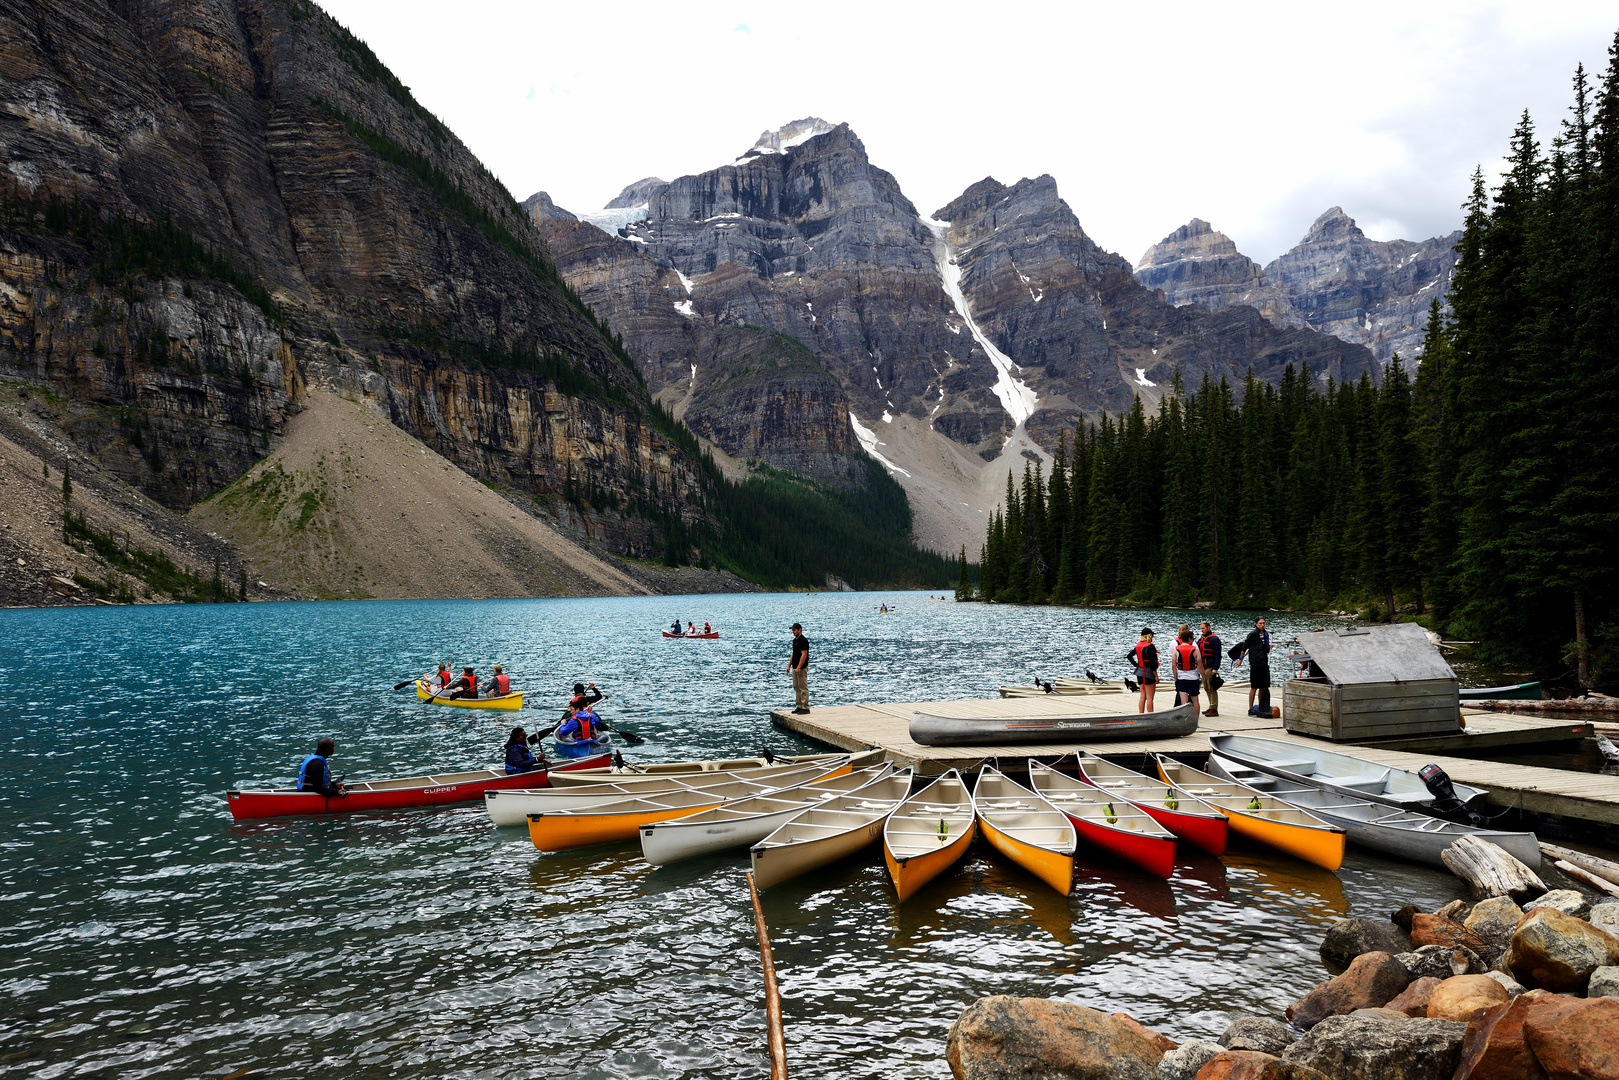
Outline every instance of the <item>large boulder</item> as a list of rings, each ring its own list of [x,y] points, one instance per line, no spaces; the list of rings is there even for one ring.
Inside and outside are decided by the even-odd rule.
[[[1541,908],[1551,908],[1574,917],[1583,919],[1591,912],[1591,905],[1583,894],[1575,890],[1551,890],[1524,906],[1526,912]]]
[[[1220,1038],[1221,1044],[1228,1049],[1257,1051],[1266,1054],[1279,1055],[1296,1039],[1287,1027],[1272,1019],[1261,1017],[1243,1017],[1231,1023]]]
[[[1530,1050],[1550,1080],[1619,1080],[1619,1001],[1607,997],[1583,1000],[1548,994],[1521,998],[1529,1001],[1523,1024],[1524,1034]]]
[[[1399,995],[1383,1006],[1389,1010],[1411,1017],[1427,1017],[1429,1003],[1434,991],[1444,980],[1429,975],[1412,981]]]
[[[1510,897],[1497,897],[1480,901],[1472,909],[1463,925],[1486,944],[1486,948],[1475,950],[1492,965],[1509,947],[1512,936],[1524,913]]]
[[[1407,969],[1412,978],[1433,977],[1443,980],[1458,975],[1484,973],[1488,968],[1480,956],[1469,947],[1457,946],[1426,945],[1408,953],[1400,954],[1395,958]]]
[[[1410,937],[1415,947],[1434,945],[1450,947],[1463,946],[1471,949],[1482,957],[1487,950],[1486,942],[1481,936],[1467,928],[1462,924],[1436,914],[1418,914],[1413,917],[1413,923]]]
[[[1158,1065],[1159,1080],[1193,1080],[1205,1064],[1225,1050],[1220,1044],[1204,1040],[1190,1040],[1164,1054]]]
[[[1330,972],[1339,973],[1346,969],[1357,956],[1372,952],[1383,952],[1392,955],[1409,951],[1414,947],[1410,934],[1392,922],[1358,918],[1346,918],[1338,921],[1330,928],[1320,946],[1320,955]]]
[[[947,1040],[946,1057],[956,1080],[1024,1080],[1036,1076],[1053,1080],[1158,1080],[1158,1065],[1165,1053],[1154,1039],[1144,1036],[1140,1025],[1067,1001],[997,995],[976,1000],[953,1023]]]
[[[1464,1039],[1460,1062],[1454,1075],[1455,1080],[1547,1080],[1546,1073],[1528,1046],[1523,1027],[1529,1008],[1535,997],[1543,995],[1545,991],[1531,991],[1509,1003],[1496,1006],[1476,1015],[1471,1019]]]
[[[1599,930],[1587,922],[1552,908],[1537,908],[1527,913],[1514,934],[1511,946],[1504,960],[1508,970],[1520,983],[1557,992],[1584,994],[1592,973],[1599,967],[1619,964],[1619,938]]]
[[[1346,1014],[1361,1009],[1381,1007],[1398,995],[1411,982],[1411,976],[1400,962],[1385,952],[1370,952],[1357,957],[1343,973],[1314,988],[1286,1011],[1287,1018],[1302,1028],[1310,1028],[1328,1017]]]
[[[1468,1022],[1477,1011],[1506,1003],[1511,1000],[1506,988],[1486,975],[1462,975],[1440,982],[1430,996],[1426,1013],[1429,1018]]]
[[[1286,1051],[1285,1058],[1309,1066],[1339,1080],[1450,1080],[1460,1059],[1466,1024],[1436,1019],[1412,1019],[1380,1009],[1326,1018]]]
[[[1302,1064],[1257,1051],[1227,1050],[1209,1061],[1196,1075],[1196,1080],[1334,1080],[1317,1070]]]

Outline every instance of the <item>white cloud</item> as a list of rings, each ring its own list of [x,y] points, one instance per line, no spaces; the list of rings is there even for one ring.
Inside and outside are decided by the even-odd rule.
[[[470,0],[446,28],[441,7],[418,0],[332,0],[327,5],[522,198],[542,188],[569,209],[598,207],[635,178],[698,172],[732,160],[764,130],[808,114],[851,123],[877,164],[894,173],[925,215],[986,174],[1007,182],[1048,172],[1097,242],[1130,258],[1194,215],[1210,220],[1262,263],[1294,244],[1320,211],[1339,204],[1377,238],[1420,238],[1456,228],[1473,165],[1494,171],[1518,114],[1527,106],[1547,136],[1563,115],[1576,62],[1599,75],[1619,19],[1611,3],[1402,3],[1220,5],[1035,3],[983,19],[978,7],[948,4],[927,9],[830,0],[809,19],[792,6],[695,2],[674,12],[664,4],[538,5]],[[726,71],[769,70],[774,78],[708,80],[702,94],[672,93],[670,63],[627,61],[626,56],[718,58]]]

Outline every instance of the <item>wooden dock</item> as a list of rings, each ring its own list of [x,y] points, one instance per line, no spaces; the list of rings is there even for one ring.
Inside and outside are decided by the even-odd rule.
[[[1378,763],[1414,771],[1431,762],[1439,764],[1455,781],[1488,790],[1492,805],[1619,825],[1619,777],[1448,756],[1453,753],[1577,739],[1592,733],[1590,723],[1465,709],[1467,732],[1361,745],[1335,744],[1286,732],[1280,719],[1260,719],[1237,714],[1201,719],[1199,733],[1178,738],[1100,740],[1084,743],[957,747],[926,747],[910,740],[907,725],[914,710],[961,718],[1119,713],[1134,710],[1135,696],[1121,693],[1024,698],[866,704],[816,708],[807,715],[794,715],[788,708],[771,711],[774,725],[843,750],[881,747],[893,763],[932,776],[953,768],[969,772],[988,760],[1055,759],[1079,748],[1126,763],[1146,753],[1165,753],[1198,763],[1212,750],[1205,733],[1238,733],[1341,750]],[[1245,708],[1245,697],[1232,702],[1237,709]]]

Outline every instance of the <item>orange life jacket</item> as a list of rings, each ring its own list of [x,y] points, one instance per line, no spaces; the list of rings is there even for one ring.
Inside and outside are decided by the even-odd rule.
[[[441,688],[449,687],[454,681],[454,676],[446,669],[441,669],[436,676],[438,686]]]
[[[598,719],[589,709],[582,709],[575,713],[575,718],[579,726],[579,730],[575,738],[580,741],[592,739],[594,735],[593,723]]]
[[[1197,661],[1198,649],[1195,643],[1188,642],[1177,642],[1175,648],[1175,667],[1177,671],[1186,671],[1195,672],[1197,668]]]
[[[510,692],[510,681],[508,676],[503,673],[498,673],[493,676],[493,686],[494,692],[498,695],[504,695]]]

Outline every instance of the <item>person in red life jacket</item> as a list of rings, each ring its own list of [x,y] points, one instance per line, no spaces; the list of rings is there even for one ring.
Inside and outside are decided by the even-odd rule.
[[[1141,632],[1140,640],[1127,656],[1129,660],[1135,667],[1140,686],[1140,694],[1138,712],[1153,712],[1159,663],[1158,653],[1153,642],[1154,635],[1152,629],[1144,627]]]
[[[543,768],[546,764],[542,757],[537,759],[529,747],[530,738],[522,727],[514,727],[505,748],[506,773],[523,773]]]
[[[1194,641],[1190,627],[1183,624],[1178,631],[1172,654],[1172,665],[1177,693],[1176,704],[1183,705],[1189,702],[1196,705],[1202,685],[1203,673],[1203,660],[1201,651]]]
[[[602,725],[600,719],[588,706],[580,707],[570,703],[567,717],[556,730],[556,736],[560,739],[571,739],[577,741],[588,741],[597,737]]]
[[[687,624],[687,636],[695,636],[697,632],[693,623],[689,622]]]
[[[493,667],[493,675],[482,685],[481,692],[486,695],[493,696],[503,696],[511,692],[510,678],[504,673],[502,665],[496,663]]]
[[[1201,624],[1201,635],[1198,640],[1198,646],[1203,662],[1203,685],[1208,706],[1202,715],[1211,717],[1218,715],[1218,689],[1223,681],[1218,674],[1221,663],[1221,652],[1223,645],[1220,638],[1214,633],[1210,622],[1204,620]]]
[[[596,687],[592,681],[588,688],[582,683],[575,683],[573,689],[573,696],[570,701],[569,708],[576,709],[588,709],[596,703],[603,700],[603,695]]]
[[[447,696],[451,699],[474,698],[478,697],[478,686],[473,666],[465,666],[462,670],[462,674],[451,683],[452,690]]]
[[[710,623],[705,621],[703,632],[706,635],[712,633],[712,631]]]
[[[429,692],[435,695],[448,689],[453,683],[455,678],[449,669],[449,665],[445,662],[441,662],[438,666],[438,672],[428,680]]]

